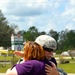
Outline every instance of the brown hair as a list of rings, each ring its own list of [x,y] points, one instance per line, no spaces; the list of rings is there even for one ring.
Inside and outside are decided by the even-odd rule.
[[[29,41],[25,43],[24,50],[24,59],[26,60],[30,60],[34,59],[39,60],[43,60],[44,58],[44,51],[41,45],[40,45],[35,42]]]

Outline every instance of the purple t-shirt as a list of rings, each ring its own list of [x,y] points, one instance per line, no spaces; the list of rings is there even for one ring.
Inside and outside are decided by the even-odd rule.
[[[29,60],[21,64],[17,64],[16,67],[15,65],[18,75],[46,75],[45,68],[45,63],[47,63],[43,60],[44,61],[33,60]]]

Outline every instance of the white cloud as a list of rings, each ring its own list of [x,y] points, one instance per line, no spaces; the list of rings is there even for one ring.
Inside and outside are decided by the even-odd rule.
[[[52,20],[48,22],[48,24],[43,27],[43,30],[47,32],[48,32],[52,29],[55,30],[56,28],[55,24],[52,22]]]
[[[63,18],[65,15],[65,17],[69,16],[70,17],[75,15],[75,8],[69,8],[65,9],[65,10],[62,15]]]
[[[75,22],[75,18],[74,18],[71,20]]]
[[[4,14],[11,15],[12,14],[12,15],[17,15],[17,16],[31,16],[31,15],[39,15],[39,14],[42,14],[46,10],[45,6],[47,6],[44,4],[44,2],[47,2],[46,0],[25,0],[25,1],[24,0],[18,0],[18,2],[14,0],[14,1],[13,0],[9,1],[9,0],[7,0],[6,2],[0,4],[2,4],[2,6],[4,5],[4,7],[6,7],[6,9],[3,9]],[[5,6],[5,5],[7,5]],[[13,2],[12,2],[13,1]]]
[[[36,19],[32,17],[31,16],[28,22],[28,24],[29,26],[33,26],[33,24],[35,20]]]
[[[75,0],[69,0],[72,6],[73,4],[75,7]]]
[[[15,0],[0,0],[0,8],[4,15],[6,17],[9,22],[14,23],[19,26],[20,29],[24,29],[25,30],[29,28],[29,27],[34,25],[36,27],[41,31],[45,31],[47,32],[51,29],[56,30],[60,31],[59,30],[67,29],[66,28],[70,29],[74,29],[75,27],[74,25],[75,21],[75,0],[65,0],[67,1],[63,0],[17,0],[19,1]]]
[[[65,29],[71,30],[74,29],[73,25],[69,24],[65,26]]]

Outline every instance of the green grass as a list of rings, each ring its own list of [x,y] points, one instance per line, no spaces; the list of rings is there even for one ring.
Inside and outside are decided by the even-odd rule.
[[[8,69],[11,67],[11,64],[7,65],[5,66],[7,67],[2,67],[0,64],[0,73],[5,73],[7,70]]]
[[[7,57],[3,56],[0,56],[0,60],[6,60],[7,61],[8,60],[9,61],[13,59],[13,56],[5,56]],[[16,60],[17,59],[21,58],[19,56],[15,56]]]
[[[67,63],[65,64],[61,64],[57,66],[60,68],[62,68],[65,72],[70,73],[75,73],[75,63]]]
[[[66,64],[61,64],[57,66],[60,68],[62,68],[65,72],[70,73],[75,73],[75,63],[68,63]],[[9,69],[11,66],[11,64],[7,65],[5,66],[7,67],[4,67],[0,66],[0,73],[5,73],[7,69]]]
[[[1,63],[1,62],[0,63],[0,73],[5,73],[7,69],[10,69],[8,68],[12,67],[12,63],[11,63],[14,59],[15,63],[14,61],[15,64],[18,60],[19,59],[21,58],[17,56],[16,55],[13,59],[13,56],[9,56],[5,57],[4,56],[0,56],[0,61],[7,61],[10,61],[10,64],[6,64],[6,65]]]
[[[7,57],[3,56],[0,56],[0,60],[11,60],[12,58],[12,56],[5,56]]]
[[[75,73],[75,58],[74,60],[70,59],[69,58],[70,63],[62,64],[58,64],[58,67],[63,69],[65,72],[70,73]],[[9,64],[7,65],[5,66],[7,67],[2,67],[0,64],[0,73],[5,73],[7,69],[8,69],[13,65]],[[7,55],[6,60],[15,60],[21,58],[17,56],[13,59],[12,58],[14,57],[10,56],[8,56]],[[5,60],[5,57],[4,56],[0,56],[0,60]]]
[[[65,72],[70,73],[75,73],[75,59],[73,59],[69,58],[65,59],[66,55],[65,57],[58,59],[57,60],[57,61],[61,61],[62,59],[62,63],[64,61],[69,61],[69,63],[66,63],[62,64],[58,63],[58,67],[63,69]]]

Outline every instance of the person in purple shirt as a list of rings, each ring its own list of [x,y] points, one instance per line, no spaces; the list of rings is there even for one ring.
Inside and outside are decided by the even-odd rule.
[[[56,67],[53,63],[48,61],[49,60],[44,59],[45,53],[44,48],[43,50],[42,46],[35,42],[29,41],[27,42],[26,43],[24,47],[24,62],[23,62],[19,64],[14,65],[13,67],[8,70],[7,69],[6,75],[46,75],[45,68],[45,64],[47,64],[47,63],[53,67],[55,70],[56,68]],[[55,71],[55,75],[59,75],[57,71]]]

